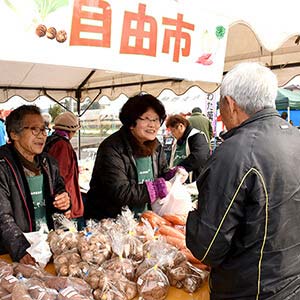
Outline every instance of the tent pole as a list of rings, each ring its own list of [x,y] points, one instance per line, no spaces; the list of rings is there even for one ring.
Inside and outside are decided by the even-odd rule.
[[[81,98],[81,90],[79,89],[77,90],[76,91],[77,107],[77,111],[78,117],[80,116],[81,104],[80,100]],[[81,131],[79,128],[78,133],[78,147],[77,151],[78,159],[79,161],[81,158]],[[80,123],[80,118],[79,121]]]
[[[288,105],[287,109],[288,113],[288,122],[290,122],[290,107]]]

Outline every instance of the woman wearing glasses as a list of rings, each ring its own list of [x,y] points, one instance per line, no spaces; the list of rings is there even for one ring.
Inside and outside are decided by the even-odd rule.
[[[165,197],[168,191],[169,184],[168,179],[175,175],[176,170],[169,170],[162,147],[156,137],[159,129],[166,116],[165,109],[161,102],[153,96],[148,94],[144,94],[129,98],[122,108],[119,117],[123,125],[120,130],[105,139],[99,146],[90,184],[85,210],[85,214],[86,218],[91,218],[100,219],[108,217],[115,217],[121,213],[122,207],[127,206],[138,215],[149,208],[151,204],[159,198]]]
[[[0,147],[0,254],[9,253],[13,261],[19,261],[26,264],[35,264],[34,260],[26,250],[31,246],[22,233],[34,231],[47,226],[50,230],[53,226],[51,216],[53,212],[64,212],[68,210],[70,206],[70,199],[65,190],[64,182],[59,173],[57,162],[46,154],[42,153],[47,136],[47,129],[44,124],[42,116],[38,107],[31,105],[23,105],[11,112],[6,121],[6,129],[10,143]]]
[[[177,141],[173,144],[170,159],[170,166],[183,166],[189,173],[189,183],[196,181],[203,167],[209,156],[210,150],[208,141],[206,136],[204,132],[198,130],[192,127],[189,122],[186,118],[178,114],[169,117],[166,122],[166,126]]]

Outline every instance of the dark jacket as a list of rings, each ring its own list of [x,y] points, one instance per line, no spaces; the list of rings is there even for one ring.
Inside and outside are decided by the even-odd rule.
[[[212,127],[211,122],[206,116],[199,112],[194,112],[188,119],[192,127],[197,129],[200,131],[204,132],[207,138],[209,144],[210,146],[210,140],[212,139],[213,135],[213,131]]]
[[[108,217],[115,217],[121,213],[121,208],[127,205],[131,210],[134,207],[142,208],[147,203],[151,203],[147,189],[146,184],[138,184],[138,177],[135,160],[133,155],[132,148],[128,140],[128,134],[123,126],[121,129],[104,140],[99,146],[90,184],[90,190],[88,191],[85,209],[85,218],[91,218],[100,219]],[[164,153],[161,144],[152,156],[153,166],[153,172],[154,178],[161,177],[168,169]]]
[[[189,172],[191,176],[189,176],[189,182],[195,181],[198,177],[205,163],[209,157],[210,153],[209,145],[206,138],[204,133],[197,130],[190,126],[188,126],[185,131],[183,135],[174,145],[171,155],[171,168],[174,154],[175,156],[176,145],[181,145],[186,141],[186,151],[187,157],[177,165],[185,168],[187,172]]]
[[[267,299],[277,300],[300,299],[300,223],[299,219],[300,207],[300,135],[299,131],[280,118],[276,110],[269,108],[257,113],[238,127],[231,130],[224,136],[225,140],[213,154],[204,168],[197,182],[199,192],[198,209],[189,213],[186,230],[186,242],[188,247],[196,257],[212,267],[210,279],[211,300],[230,299],[246,300]]]
[[[65,187],[71,199],[71,218],[75,218],[82,217],[84,208],[80,190],[79,181],[79,173],[77,156],[71,144],[70,140],[62,136],[57,133],[53,133],[51,136],[47,137],[46,145],[45,146],[44,151],[48,153],[57,160],[59,166],[60,174],[63,178],[65,183]]]
[[[8,144],[0,147],[0,254],[9,253],[13,261],[18,261],[26,254],[26,250],[30,245],[23,234],[23,232],[30,232],[35,231],[35,221],[33,203],[24,170],[12,145]],[[57,164],[55,160],[46,154],[39,155],[42,173],[44,174],[44,192],[46,204],[46,216],[49,229],[53,228],[53,223],[51,217],[52,213],[56,211],[52,204],[55,195],[65,191],[63,179],[60,177]]]

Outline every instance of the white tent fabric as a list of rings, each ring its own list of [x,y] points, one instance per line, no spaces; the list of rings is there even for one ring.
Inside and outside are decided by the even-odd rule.
[[[171,0],[179,8],[188,6],[191,14],[197,15],[200,11],[210,13],[221,20],[226,20],[229,27],[225,59],[224,72],[226,72],[235,64],[242,61],[258,61],[268,66],[277,74],[280,86],[285,84],[295,76],[300,74],[300,19],[298,15],[300,8],[300,1],[288,0],[281,2],[255,0],[244,2],[214,0],[201,3],[197,0],[180,0]],[[18,95],[27,100],[31,101],[42,95],[47,95],[58,101],[67,96],[83,101],[88,97],[92,99],[98,99],[104,95],[114,100],[121,94],[129,96],[139,91],[146,91],[157,96],[166,88],[172,90],[178,95],[184,93],[193,86],[198,86],[206,92],[211,93],[217,89],[219,83],[193,82],[183,79],[170,78],[162,76],[130,74],[130,73],[96,69],[91,67],[87,68],[30,62],[24,62],[2,59],[0,50],[0,102],[6,101],[13,96]],[[7,28],[2,28],[0,31],[7,31]],[[139,1],[147,4],[147,0]],[[109,0],[113,2],[118,0]]]

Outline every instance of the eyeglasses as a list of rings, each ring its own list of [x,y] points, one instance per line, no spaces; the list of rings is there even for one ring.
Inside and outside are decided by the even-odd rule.
[[[159,118],[151,119],[147,117],[143,118],[141,117],[137,118],[147,125],[150,125],[153,121],[154,125],[158,126],[161,125],[161,120]]]
[[[41,132],[43,134],[41,135],[47,136],[48,132],[49,132],[49,128],[45,127],[23,127],[23,129],[30,129],[32,133],[34,136],[38,136]]]

